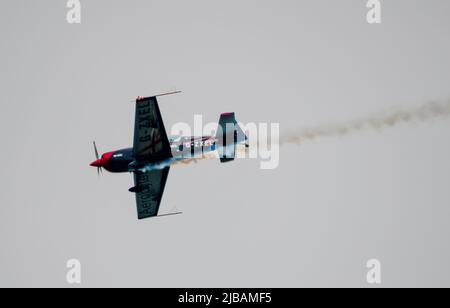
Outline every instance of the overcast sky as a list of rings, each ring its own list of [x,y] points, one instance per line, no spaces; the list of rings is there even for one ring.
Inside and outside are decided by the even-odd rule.
[[[66,286],[66,261],[75,257],[82,263],[82,286],[86,287],[115,286],[178,287],[240,287],[369,286],[366,281],[366,260],[377,258],[382,264],[382,286],[450,286],[450,223],[450,122],[447,118],[414,125],[403,125],[381,132],[367,132],[339,138],[328,138],[281,148],[279,169],[261,171],[258,160],[241,160],[222,165],[217,161],[204,161],[196,165],[180,166],[171,169],[160,212],[183,211],[183,215],[137,222],[134,196],[127,191],[133,184],[130,174],[105,174],[99,178],[89,163],[95,158],[91,140],[96,140],[101,152],[132,146],[135,97],[182,89],[183,94],[159,99],[166,129],[180,121],[192,123],[195,114],[202,114],[205,121],[217,121],[221,112],[235,111],[239,121],[280,123],[281,133],[365,116],[395,108],[407,108],[433,100],[450,100],[450,2],[446,0],[404,0],[382,1],[382,24],[370,26],[366,21],[366,0],[208,1],[204,0],[178,1],[82,1],[82,24],[66,23],[66,1],[5,1],[0,12],[0,102],[0,130],[2,171],[0,175],[0,286]]]

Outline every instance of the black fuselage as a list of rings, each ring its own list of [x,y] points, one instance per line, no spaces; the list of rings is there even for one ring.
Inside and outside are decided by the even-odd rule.
[[[167,154],[172,156],[194,154],[215,150],[216,141],[215,137],[209,136],[203,137],[183,137],[170,141],[170,144],[172,152]],[[132,147],[123,149],[103,154],[101,159],[103,168],[112,173],[119,173],[130,172],[130,164],[135,162],[135,160]],[[154,162],[159,160],[159,157],[149,157],[148,162]]]

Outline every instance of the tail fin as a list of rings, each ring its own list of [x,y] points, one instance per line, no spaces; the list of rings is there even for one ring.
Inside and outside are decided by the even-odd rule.
[[[235,118],[235,112],[225,113],[221,114],[218,125],[216,136],[218,144],[219,155],[221,163],[232,161],[234,160],[236,151],[236,145],[242,142],[247,140],[247,137],[237,122]]]

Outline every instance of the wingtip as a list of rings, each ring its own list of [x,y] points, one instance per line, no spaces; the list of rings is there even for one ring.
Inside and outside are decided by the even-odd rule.
[[[181,91],[173,91],[165,93],[164,93],[157,95],[154,96],[157,97],[158,97],[170,95],[179,94],[183,92]]]
[[[136,99],[136,103],[137,102],[147,99],[155,97],[159,97],[171,95],[178,94],[182,93],[182,91],[170,91],[172,92],[168,92],[156,95],[146,97],[142,96],[138,96]]]

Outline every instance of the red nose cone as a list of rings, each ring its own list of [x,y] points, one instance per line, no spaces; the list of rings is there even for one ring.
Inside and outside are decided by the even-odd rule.
[[[90,166],[95,167],[102,167],[103,165],[103,161],[101,157],[100,159],[98,159],[90,164]]]

